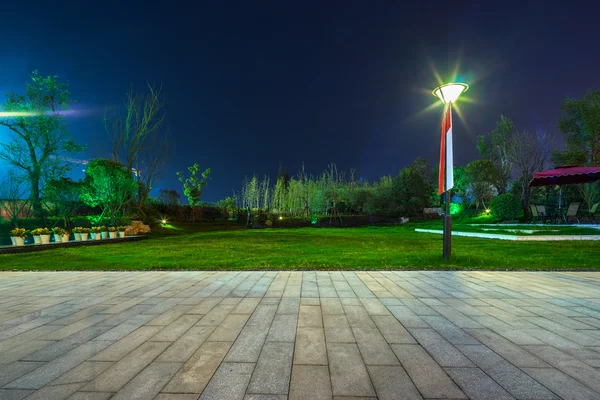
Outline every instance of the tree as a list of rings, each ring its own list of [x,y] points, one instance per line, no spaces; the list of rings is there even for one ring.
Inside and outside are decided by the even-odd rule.
[[[499,194],[505,193],[508,189],[509,181],[512,173],[513,167],[509,154],[510,148],[510,143],[515,133],[514,123],[508,118],[502,115],[500,120],[497,124],[488,137],[482,135],[478,137],[477,147],[481,158],[489,161],[493,164],[495,173],[490,176],[492,184],[495,186]]]
[[[431,206],[435,188],[432,171],[423,158],[417,157],[411,165],[401,170],[399,174],[393,179],[393,191],[395,200],[402,205],[405,211],[412,214],[417,214],[421,212],[423,208]]]
[[[124,116],[104,117],[104,126],[111,139],[113,160],[123,162],[127,169],[135,174],[138,184],[136,195],[138,207],[141,212],[148,197],[156,182],[162,175],[164,167],[173,147],[163,127],[166,117],[165,102],[161,88],[148,83],[148,93],[134,93],[133,86],[129,89],[125,103],[126,112]]]
[[[45,181],[63,176],[70,169],[68,163],[61,157],[81,151],[82,147],[75,144],[67,131],[64,117],[64,113],[71,103],[68,83],[59,80],[57,76],[42,77],[36,70],[30,76],[31,80],[26,86],[25,95],[10,93],[3,105],[3,111],[23,114],[0,120],[0,125],[7,127],[11,133],[10,139],[0,150],[0,159],[4,160],[19,170],[27,180],[29,184],[31,204],[35,215],[40,217],[43,213],[40,193]]]
[[[514,165],[518,173],[517,181],[520,186],[520,198],[521,204],[525,217],[529,216],[529,208],[532,190],[529,186],[529,182],[533,179],[534,172],[542,171],[550,157],[552,142],[548,134],[545,131],[539,130],[534,133],[523,131],[515,133],[509,142],[508,153],[508,157]]]
[[[70,216],[74,214],[79,204],[79,199],[81,188],[81,182],[73,181],[71,178],[61,178],[48,181],[43,191],[44,199],[48,205],[54,209],[57,216],[63,219],[66,227],[70,225]]]
[[[488,205],[494,195],[494,182],[497,178],[497,172],[496,168],[490,160],[477,160],[468,164],[465,168],[466,179],[469,183],[469,190],[474,198],[477,211],[481,203],[485,208],[487,203]]]
[[[107,159],[99,158],[89,162],[86,167],[84,183],[81,188],[80,199],[86,204],[92,207],[99,206],[102,210],[101,220],[107,212],[110,216],[111,224],[115,224],[116,216],[122,213],[123,208],[130,199],[137,189],[137,185],[130,171],[121,163]]]
[[[233,197],[228,197],[217,202],[216,205],[222,212],[227,220],[231,219],[233,216],[235,212],[237,207],[236,206],[237,200],[234,195]]]
[[[180,195],[179,194],[176,190],[170,189],[161,189],[158,197],[158,201],[163,204],[169,206],[175,206],[179,204]]]
[[[22,178],[12,170],[9,170],[1,183],[0,181],[0,209],[4,210],[5,214],[14,226],[16,227],[20,216],[24,213],[30,211],[30,204],[28,200],[23,200],[27,191],[26,185],[24,183]]]
[[[559,119],[559,127],[565,138],[565,151],[561,153],[554,153],[554,160],[558,162],[557,164],[579,164],[592,166],[596,166],[600,165],[600,91],[590,91],[581,99],[573,99],[569,98],[565,99],[562,105],[562,109],[565,114]]]
[[[202,173],[200,179],[197,175],[200,170],[200,165],[196,163],[188,168],[190,176],[186,178],[183,172],[177,172],[178,180],[183,183],[184,194],[187,198],[192,211],[192,222],[195,222],[197,212],[197,208],[200,204],[200,198],[204,187],[207,184],[211,171],[209,167]]]

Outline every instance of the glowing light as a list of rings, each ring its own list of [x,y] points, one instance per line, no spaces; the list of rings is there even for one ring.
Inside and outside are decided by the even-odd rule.
[[[29,117],[39,115],[39,113],[33,112],[1,112],[0,110],[0,117],[4,117],[8,118],[13,117]]]
[[[455,203],[450,203],[450,214],[453,215],[459,214],[462,210],[463,207],[459,204]]]
[[[448,84],[442,85],[434,89],[432,93],[436,96],[445,104],[454,103],[462,93],[468,90],[468,85],[463,83],[450,83]]]
[[[489,209],[487,209],[485,210],[486,214],[490,214],[491,210]]]
[[[278,219],[280,220],[283,220],[283,217],[281,216],[280,215]]]
[[[165,219],[163,219],[161,220],[162,224],[166,224],[167,222],[167,220]]]

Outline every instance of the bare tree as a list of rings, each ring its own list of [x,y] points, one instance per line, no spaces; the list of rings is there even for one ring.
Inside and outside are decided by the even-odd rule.
[[[29,216],[30,212],[30,202],[24,199],[28,190],[23,178],[19,177],[20,176],[13,171],[9,171],[3,180],[0,184],[0,210],[14,226],[17,226],[18,218],[25,216]]]
[[[125,103],[126,115],[119,117],[104,116],[104,127],[111,138],[112,146],[112,156],[115,161],[122,162],[129,171],[134,174],[138,183],[137,203],[141,213],[148,197],[157,180],[162,176],[165,164],[173,148],[164,126],[166,118],[165,102],[161,87],[148,83],[148,91],[144,93],[135,93],[132,86],[128,91]]]
[[[550,158],[553,142],[552,137],[542,130],[538,130],[534,133],[527,131],[515,132],[510,140],[508,144],[508,157],[514,166],[518,175],[518,181],[521,187],[521,203],[525,217],[529,216],[529,209],[531,194],[531,189],[528,184],[533,178],[534,173],[543,170]]]

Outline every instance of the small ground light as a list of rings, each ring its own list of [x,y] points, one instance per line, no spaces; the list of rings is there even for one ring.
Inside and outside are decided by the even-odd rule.
[[[486,214],[490,214],[491,210],[489,209],[487,209],[485,210]]]
[[[163,218],[161,221],[162,224],[167,224],[167,222],[168,222],[166,218]]]
[[[283,220],[283,217],[281,216],[278,217],[279,220]]]

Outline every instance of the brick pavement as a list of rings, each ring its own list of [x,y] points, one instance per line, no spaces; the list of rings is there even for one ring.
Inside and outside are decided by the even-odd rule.
[[[600,399],[600,273],[448,272],[283,272],[0,272],[0,399],[67,399],[244,400],[475,399]]]

